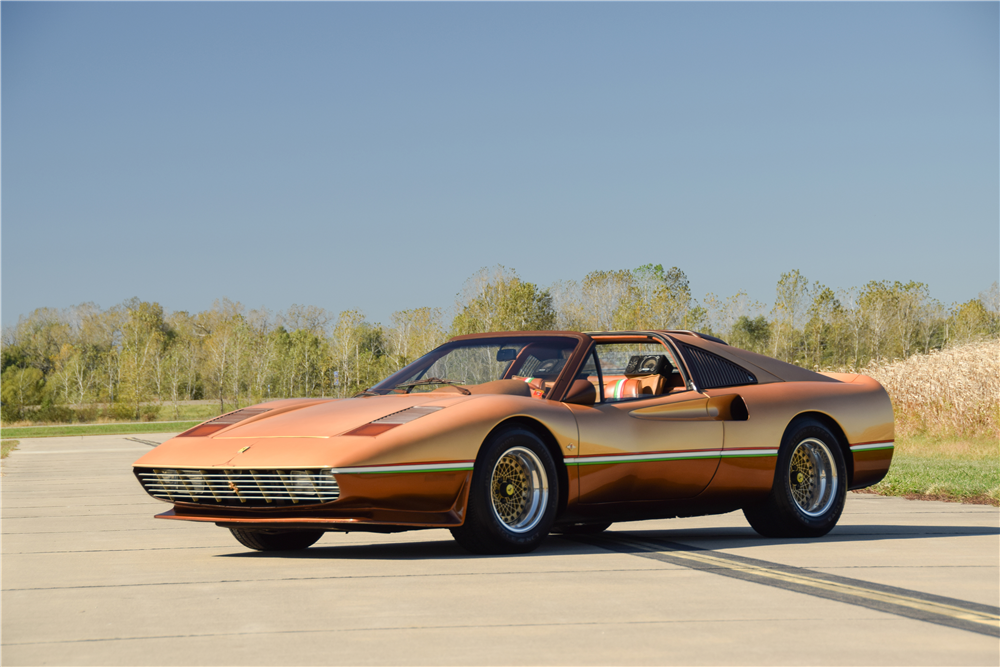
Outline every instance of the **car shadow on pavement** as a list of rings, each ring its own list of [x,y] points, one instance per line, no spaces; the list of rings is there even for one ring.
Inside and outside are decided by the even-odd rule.
[[[607,535],[689,544],[709,549],[766,547],[787,544],[833,543],[850,543],[888,540],[933,539],[956,537],[990,536],[1000,534],[1000,526],[929,525],[897,525],[879,524],[858,526],[839,526],[825,536],[817,538],[766,538],[759,535],[750,528],[705,528],[670,530],[630,530],[624,527],[616,531],[608,531]]]
[[[215,555],[222,558],[336,559],[341,560],[399,560],[510,558],[530,558],[592,553],[603,550],[599,545],[606,540],[610,543],[619,539],[637,539],[661,543],[668,549],[672,543],[707,550],[766,547],[790,544],[861,542],[888,540],[933,539],[999,535],[999,526],[884,525],[842,526],[821,538],[767,538],[760,536],[750,528],[704,528],[690,529],[630,530],[625,523],[600,535],[590,535],[581,541],[571,536],[551,535],[535,552],[500,556],[471,554],[451,539],[364,544],[335,545],[336,534],[326,537],[326,541],[304,550],[259,552],[249,550]]]
[[[334,540],[338,537],[335,535],[324,538],[327,542],[322,542],[307,549],[296,551],[271,551],[267,552],[245,551],[215,555],[222,558],[260,558],[305,559],[370,560],[390,560],[394,561],[493,558],[498,556],[481,555],[473,554],[465,550],[453,540],[411,541],[402,541],[397,543],[353,544],[337,545]],[[548,538],[539,549],[529,554],[514,554],[503,557],[529,557],[543,555],[553,555],[552,551],[557,550],[560,554],[574,549],[565,549],[555,545],[556,540]],[[577,545],[577,551],[591,549],[583,545]]]

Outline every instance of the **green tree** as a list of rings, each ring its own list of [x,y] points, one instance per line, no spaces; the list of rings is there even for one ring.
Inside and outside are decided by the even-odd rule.
[[[771,333],[771,325],[763,315],[752,319],[744,315],[739,317],[733,327],[731,336],[728,341],[731,345],[759,353],[766,353]]]
[[[871,281],[862,288],[859,297],[859,303],[864,314],[865,328],[868,338],[870,358],[880,361],[885,358],[888,334],[891,328],[897,295],[888,281]]]
[[[289,359],[293,367],[292,374],[294,379],[293,386],[297,386],[294,395],[308,397],[323,393],[322,381],[325,375],[325,362],[329,355],[325,352],[326,342],[313,332],[306,329],[297,329],[289,334]]]
[[[166,344],[167,336],[162,307],[158,303],[142,302],[135,298],[125,303],[126,319],[122,328],[119,355],[119,399],[128,406],[128,413],[138,421],[142,415],[142,404],[150,400],[155,393],[154,366],[156,357],[162,354]]]
[[[337,396],[350,396],[375,384],[387,374],[390,368],[386,351],[385,335],[381,327],[367,322],[360,311],[344,311],[339,315],[333,331],[329,352],[329,364],[326,370],[328,381],[332,380],[331,393]]]
[[[980,299],[973,299],[962,304],[954,306],[949,320],[950,338],[955,345],[996,336],[998,327],[998,319],[996,315],[988,310]]]
[[[233,399],[233,404],[237,404],[243,380],[242,375],[245,367],[243,363],[247,348],[247,337],[244,327],[243,308],[242,304],[225,299],[215,301],[212,310],[197,314],[196,325],[205,348],[204,375],[208,385],[205,389],[218,398],[220,411],[225,412],[226,395]]]
[[[637,299],[632,308],[632,322],[628,323],[628,328],[641,329],[675,329],[681,327],[691,305],[691,293],[688,279],[685,273],[676,266],[665,271],[662,265],[647,264],[639,267],[632,272],[635,282]]]
[[[71,330],[64,314],[57,310],[49,308],[38,308],[26,318],[20,318],[14,330],[14,336],[16,343],[22,350],[28,364],[38,368],[45,376],[54,370],[58,355],[63,345],[71,340]]]
[[[267,334],[268,343],[273,350],[274,360],[273,372],[269,374],[268,384],[266,394],[267,398],[278,397],[293,397],[292,388],[294,383],[293,370],[293,365],[290,360],[291,341],[289,332],[283,326],[279,324]]]
[[[171,379],[167,382],[179,381],[176,390],[176,400],[196,400],[202,397],[203,393],[202,377],[205,366],[205,351],[202,344],[204,335],[198,324],[199,318],[184,311],[176,311],[167,318],[169,328],[176,334],[170,348],[170,354],[175,357],[174,366],[171,370]],[[170,394],[174,395],[173,387]]]
[[[442,321],[441,310],[425,307],[394,312],[391,317],[391,327],[385,332],[386,338],[385,344],[387,355],[388,369],[392,371],[398,370],[443,343],[446,337]]]
[[[680,329],[704,333],[712,335],[712,332],[707,309],[700,305],[691,305],[685,313],[680,324]]]
[[[710,293],[705,298],[705,320],[710,326],[700,328],[705,333],[712,333],[728,341],[732,337],[734,328],[742,316],[754,321],[760,315],[764,308],[764,304],[751,299],[747,293],[741,290],[737,294],[724,299]]]
[[[925,312],[925,303],[930,299],[927,285],[913,281],[904,284],[897,281],[892,285],[895,293],[895,310],[893,319],[894,327],[893,335],[894,343],[891,347],[893,357],[906,358],[918,349],[919,342],[920,318]]]
[[[0,352],[0,374],[10,366],[19,367],[24,367],[28,365],[28,356],[22,347],[12,342],[8,344],[5,340],[1,351]]]
[[[250,312],[245,320],[250,342],[248,354],[247,379],[248,385],[247,389],[251,402],[259,402],[270,398],[272,393],[272,384],[276,389],[280,384],[278,377],[279,351],[275,337],[271,335],[272,327],[268,312],[262,309]]]
[[[591,330],[619,330],[635,328],[641,296],[640,289],[631,270],[616,270],[614,271],[594,271],[586,275],[582,284],[582,294],[583,298],[581,306],[585,317],[589,314],[589,321],[584,328]]]
[[[522,281],[514,271],[498,266],[491,269],[482,269],[467,281],[458,305],[459,311],[452,323],[452,335],[497,331],[552,330],[555,325],[555,314],[550,293],[546,290],[539,290],[536,285]]]
[[[359,311],[352,310],[340,312],[333,331],[331,356],[333,364],[332,372],[336,372],[335,391],[336,396],[349,396],[366,387],[361,386],[368,376],[366,367],[369,356],[363,345],[365,338],[365,316]]]
[[[811,366],[816,369],[824,368],[833,365],[846,363],[844,359],[837,359],[838,351],[836,343],[846,332],[838,328],[842,318],[842,307],[833,290],[817,282],[812,289],[812,300],[807,312],[808,318],[803,331],[804,359]]]
[[[944,348],[948,327],[947,316],[944,306],[937,300],[928,298],[921,306],[915,333],[915,344],[919,346],[916,351],[926,354],[933,350]]]
[[[801,319],[809,303],[809,282],[797,269],[790,272],[782,273],[776,287],[776,297],[772,312],[772,333],[771,338],[772,356],[787,361],[794,361],[797,355],[796,342]]]
[[[3,402],[3,420],[8,421],[14,421],[23,417],[25,406],[37,405],[41,402],[44,385],[44,378],[42,373],[39,369],[32,366],[21,368],[14,366],[9,366],[0,377],[0,396]]]

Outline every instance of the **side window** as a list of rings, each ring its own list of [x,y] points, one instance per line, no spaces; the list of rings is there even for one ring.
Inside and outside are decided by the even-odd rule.
[[[588,377],[598,388],[601,402],[610,402],[651,397],[684,390],[685,386],[676,361],[671,351],[657,341],[638,343],[598,343],[595,348],[599,370],[599,378]]]
[[[597,403],[604,402],[603,385],[601,381],[601,370],[598,364],[595,356],[596,352],[592,351],[588,356],[575,379],[585,379],[592,383],[597,391],[598,397]]]
[[[542,377],[550,381],[554,381],[561,371],[572,350],[547,348],[535,345],[527,348],[516,371],[517,375],[524,376]]]
[[[533,343],[526,346],[519,352],[504,372],[503,378],[520,380],[529,384],[533,397],[542,398],[546,396],[556,382],[572,352],[572,348],[564,346],[556,347],[544,344]]]

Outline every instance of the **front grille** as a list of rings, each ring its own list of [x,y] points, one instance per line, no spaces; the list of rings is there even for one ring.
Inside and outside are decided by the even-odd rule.
[[[339,498],[340,492],[335,476],[328,469],[156,469],[137,469],[136,474],[147,493],[158,499],[174,502],[185,502],[219,506],[250,507],[283,507],[333,502]]]

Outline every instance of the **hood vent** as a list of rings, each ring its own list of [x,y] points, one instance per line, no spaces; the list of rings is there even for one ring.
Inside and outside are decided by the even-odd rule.
[[[247,419],[269,411],[271,408],[244,408],[217,417],[191,429],[179,435],[178,437],[203,437],[209,435]]]
[[[381,434],[396,427],[413,421],[419,418],[433,413],[444,408],[441,406],[418,406],[405,409],[378,419],[346,433],[343,435],[373,437]]]
[[[383,424],[400,425],[404,424],[442,409],[442,407],[436,406],[420,406],[418,407],[413,407],[394,413],[373,421],[374,424]]]

